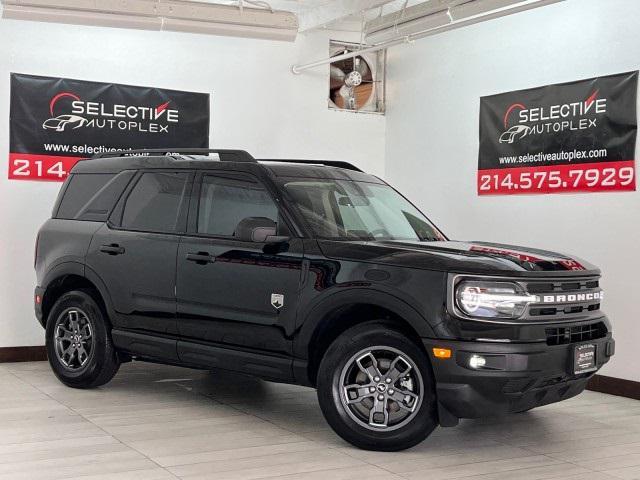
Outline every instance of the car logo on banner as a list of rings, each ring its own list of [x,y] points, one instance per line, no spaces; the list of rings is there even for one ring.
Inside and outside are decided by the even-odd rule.
[[[169,134],[171,126],[179,123],[180,119],[178,108],[169,108],[171,100],[164,101],[155,107],[132,105],[121,103],[110,104],[96,101],[84,101],[77,95],[71,92],[60,92],[53,96],[49,103],[49,112],[52,117],[44,121],[43,128],[60,132],[85,127],[89,128],[140,132],[141,133],[150,133]],[[58,111],[65,110],[70,112],[55,116],[56,104]]]
[[[548,134],[552,135],[567,130],[584,130],[597,127],[598,117],[606,115],[607,111],[607,98],[598,98],[599,90],[595,90],[583,101],[568,101],[564,103],[528,108],[523,103],[517,102],[512,104],[506,109],[503,120],[505,131],[499,137],[499,143],[511,143],[524,137],[529,134],[538,135]],[[517,111],[517,115],[513,115],[518,123],[508,128],[513,113]]]
[[[525,137],[529,131],[529,127],[525,125],[514,125],[500,135],[499,140],[500,143],[512,143],[516,140]]]
[[[64,131],[65,129],[70,130],[79,128],[87,124],[87,119],[76,115],[68,115],[64,114],[66,115],[61,115],[47,119],[42,125],[44,129],[49,129],[57,131]]]

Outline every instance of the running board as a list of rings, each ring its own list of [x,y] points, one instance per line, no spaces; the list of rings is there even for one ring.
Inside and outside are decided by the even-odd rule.
[[[270,380],[285,382],[294,382],[292,358],[234,349],[225,346],[199,343],[142,333],[113,329],[112,334],[113,341],[117,349],[132,355],[179,364],[189,367],[220,369],[234,371]]]

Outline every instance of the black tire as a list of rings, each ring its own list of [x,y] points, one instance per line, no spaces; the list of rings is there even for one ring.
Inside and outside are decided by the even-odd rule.
[[[76,290],[64,294],[57,300],[48,316],[46,328],[46,347],[49,362],[54,373],[61,382],[70,387],[83,389],[97,387],[105,384],[111,380],[118,371],[120,363],[112,342],[109,323],[105,314],[92,296],[90,291],[84,290]],[[86,362],[81,365],[77,355],[70,359],[79,365],[65,365],[64,360],[57,352],[56,341],[58,325],[71,312],[81,312],[83,320],[90,325],[91,341],[91,347],[86,357]]]
[[[434,381],[430,362],[424,351],[406,336],[393,328],[392,324],[382,321],[371,321],[351,328],[346,331],[331,344],[320,363],[317,380],[317,391],[319,403],[326,420],[338,435],[348,442],[362,449],[381,451],[397,451],[409,448],[419,443],[429,436],[438,424]],[[415,407],[413,416],[405,419],[390,430],[384,430],[388,427],[378,429],[358,423],[352,410],[343,401],[344,391],[342,387],[344,371],[350,368],[348,364],[364,350],[376,346],[385,346],[401,353],[413,363],[422,380],[422,397],[420,405]],[[391,409],[386,399],[383,404],[388,413]]]

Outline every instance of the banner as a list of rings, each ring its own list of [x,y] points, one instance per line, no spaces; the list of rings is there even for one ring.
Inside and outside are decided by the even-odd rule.
[[[532,194],[569,192],[636,191],[635,150],[637,126],[636,103],[638,71],[482,97],[480,103],[480,139],[477,184],[478,195],[503,194]]]
[[[63,181],[77,160],[99,153],[140,148],[209,148],[209,94],[162,89],[11,73],[9,179]]]

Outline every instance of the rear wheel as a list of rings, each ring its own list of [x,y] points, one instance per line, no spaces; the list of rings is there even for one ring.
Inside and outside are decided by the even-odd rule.
[[[57,300],[48,316],[46,331],[46,346],[49,363],[56,376],[66,385],[76,388],[93,388],[104,384],[111,380],[118,370],[119,362],[111,340],[110,331],[104,313],[89,292],[79,290],[66,293]]]
[[[343,438],[358,447],[371,450],[392,451],[406,449],[424,440],[437,427],[437,419],[433,377],[427,356],[414,342],[385,322],[368,322],[347,330],[329,347],[320,365],[318,377],[318,398],[324,415],[331,427]]]

